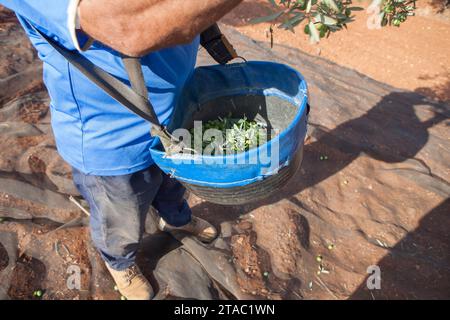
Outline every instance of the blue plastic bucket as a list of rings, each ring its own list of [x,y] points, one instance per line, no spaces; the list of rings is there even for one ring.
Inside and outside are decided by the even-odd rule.
[[[259,119],[274,131],[270,140],[264,144],[245,152],[235,154],[212,156],[197,154],[179,154],[171,156],[166,155],[160,142],[157,138],[150,149],[153,160],[164,172],[179,180],[190,190],[205,200],[222,204],[241,204],[259,200],[275,192],[286,183],[299,167],[301,163],[309,110],[307,85],[302,75],[291,67],[281,64],[270,62],[251,61],[243,63],[197,67],[182,90],[168,127],[170,133],[180,128],[191,129],[195,120],[207,121],[230,114],[237,118],[244,116],[252,120]]]

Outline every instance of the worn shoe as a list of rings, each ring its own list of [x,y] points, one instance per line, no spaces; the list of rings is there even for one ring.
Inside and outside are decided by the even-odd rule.
[[[208,222],[198,217],[193,216],[190,222],[184,226],[178,227],[173,226],[167,223],[164,219],[160,217],[158,222],[158,226],[159,230],[167,232],[174,231],[182,231],[192,235],[199,239],[201,241],[207,243],[212,242],[216,238],[218,233],[216,228]]]
[[[112,276],[115,282],[120,293],[128,300],[150,300],[154,296],[154,292],[149,282],[144,276],[136,264],[124,270],[118,271],[113,269],[106,263],[107,268]]]

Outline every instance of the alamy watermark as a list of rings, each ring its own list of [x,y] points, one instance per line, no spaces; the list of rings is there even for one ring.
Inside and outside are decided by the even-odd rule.
[[[373,289],[380,290],[381,288],[381,270],[379,266],[375,265],[372,265],[367,268],[367,272],[369,275],[366,281],[367,288],[370,290],[375,290]]]
[[[81,290],[81,268],[77,265],[70,265],[67,269],[66,273],[69,275],[66,282],[67,288],[71,290]]]

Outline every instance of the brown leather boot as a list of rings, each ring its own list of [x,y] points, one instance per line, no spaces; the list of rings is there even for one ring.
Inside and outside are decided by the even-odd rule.
[[[199,239],[201,241],[207,243],[212,242],[216,238],[218,234],[217,229],[213,225],[206,221],[197,217],[193,216],[190,222],[184,226],[178,227],[173,226],[167,223],[161,216],[158,220],[158,226],[159,230],[168,232],[173,231],[182,231],[192,235]]]
[[[106,263],[107,268],[112,276],[115,282],[120,293],[128,300],[150,300],[154,296],[154,292],[149,282],[144,276],[136,264],[124,270],[118,271],[113,269]]]

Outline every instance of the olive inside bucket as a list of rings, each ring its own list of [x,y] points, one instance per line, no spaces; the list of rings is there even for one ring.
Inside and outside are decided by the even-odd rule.
[[[196,69],[182,90],[168,127],[169,132],[175,133],[180,128],[191,129],[196,121],[206,122],[220,117],[243,118],[264,124],[268,132],[267,142],[243,152],[223,155],[181,154],[167,156],[159,140],[155,140],[150,150],[153,160],[163,171],[182,182],[190,191],[205,200],[215,203],[229,205],[243,204],[263,199],[278,191],[298,169],[301,163],[308,116],[308,103],[306,82],[299,72],[285,65],[271,62],[252,62],[201,67]]]

